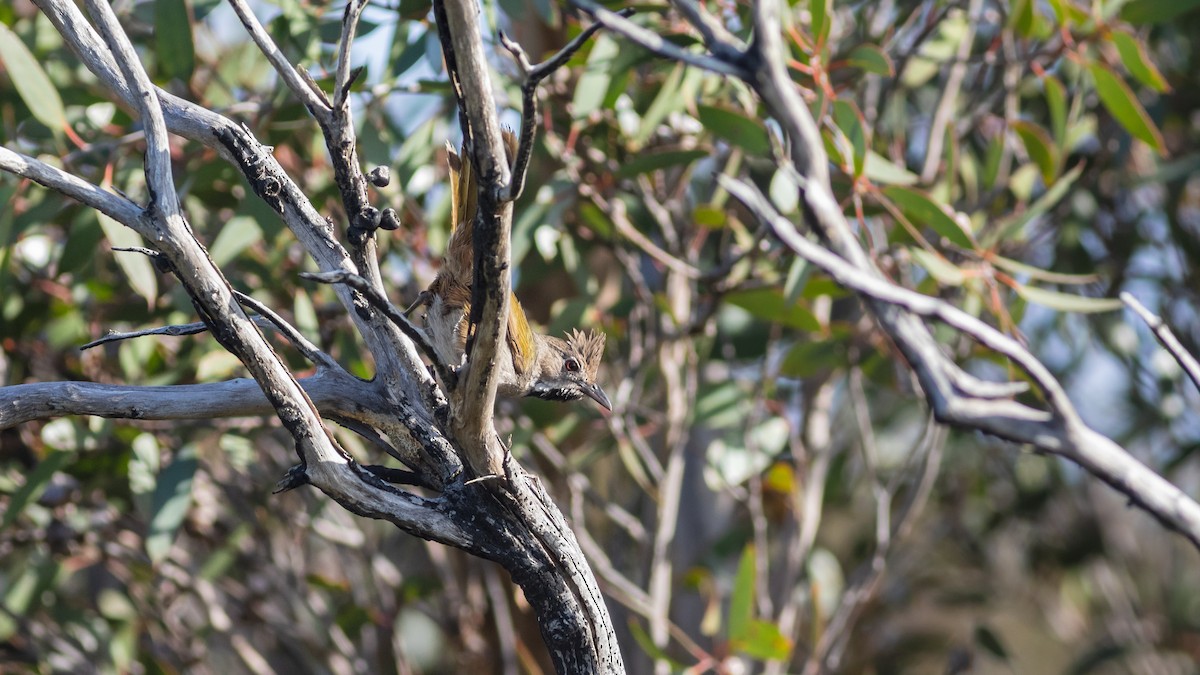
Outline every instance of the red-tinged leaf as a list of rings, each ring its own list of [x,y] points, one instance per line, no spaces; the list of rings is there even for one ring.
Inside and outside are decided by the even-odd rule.
[[[867,72],[887,77],[893,77],[895,73],[894,65],[890,57],[879,46],[872,44],[864,44],[853,49],[846,59],[848,64]]]
[[[1012,127],[1022,141],[1030,158],[1038,167],[1046,185],[1051,185],[1057,176],[1060,162],[1061,154],[1048,133],[1042,127],[1027,121],[1019,120],[1012,123]]]
[[[884,196],[889,199],[916,224],[927,226],[956,245],[968,249],[974,249],[975,245],[970,235],[950,214],[948,209],[934,200],[931,196],[916,189],[896,186],[891,186],[883,189]]]
[[[1105,65],[1093,62],[1088,68],[1093,77],[1097,92],[1106,109],[1132,136],[1148,144],[1160,153],[1165,153],[1165,146],[1161,133],[1154,124],[1134,93],[1122,79]]]
[[[1079,313],[1092,313],[1112,311],[1123,308],[1120,299],[1110,298],[1100,298],[1081,296],[1049,290],[1027,285],[1018,285],[1014,290],[1020,296],[1029,302],[1060,311]]]
[[[1115,32],[1110,35],[1111,42],[1117,47],[1123,64],[1128,72],[1139,82],[1160,92],[1167,92],[1170,88],[1163,76],[1151,60],[1147,52],[1145,43],[1125,32]]]

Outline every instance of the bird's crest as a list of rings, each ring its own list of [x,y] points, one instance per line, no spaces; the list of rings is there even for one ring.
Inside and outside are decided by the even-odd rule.
[[[607,334],[596,331],[584,332],[576,329],[567,334],[567,343],[570,350],[581,358],[585,375],[589,382],[594,382],[598,374],[600,364],[602,360]]]

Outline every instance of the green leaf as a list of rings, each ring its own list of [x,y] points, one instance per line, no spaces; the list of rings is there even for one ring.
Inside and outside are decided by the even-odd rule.
[[[1031,205],[1027,210],[1010,221],[995,228],[994,233],[986,237],[984,242],[985,248],[990,248],[994,243],[1005,240],[1025,227],[1029,222],[1043,215],[1059,202],[1082,173],[1084,166],[1082,162],[1062,176]]]
[[[1159,24],[1166,23],[1183,14],[1200,8],[1200,0],[1133,0],[1122,7],[1119,14],[1121,19],[1135,25]]]
[[[776,171],[770,183],[768,193],[776,209],[782,214],[791,214],[797,210],[799,203],[799,186],[788,170],[780,168]]]
[[[987,260],[994,266],[1003,269],[1011,273],[1028,275],[1032,279],[1049,283],[1073,285],[1079,285],[1093,283],[1101,279],[1099,274],[1071,274],[1059,273],[1045,270],[997,255],[992,254]]]
[[[749,624],[746,634],[739,640],[733,641],[732,648],[737,651],[756,659],[767,660],[782,660],[787,658],[791,652],[792,646],[791,641],[782,634],[778,625],[768,621],[760,620],[752,620]]]
[[[641,174],[679,165],[685,165],[702,158],[707,157],[711,154],[703,150],[674,150],[676,151],[648,152],[641,153],[621,165],[617,172],[618,177],[631,178]]]
[[[1009,16],[1009,27],[1015,29],[1022,37],[1030,37],[1034,35],[1036,26],[1036,15],[1035,0],[1016,0],[1011,8],[1011,12]]]
[[[867,143],[862,114],[854,104],[843,100],[834,101],[833,110],[833,117],[836,125],[850,143],[852,151],[855,176],[861,176],[863,172],[867,149]]]
[[[747,151],[751,156],[770,156],[771,144],[766,131],[759,121],[752,119],[732,110],[703,105],[699,105],[698,110],[699,121],[707,130]]]
[[[845,363],[843,343],[836,339],[799,343],[791,347],[780,366],[780,375],[785,377],[798,378],[810,377],[819,373],[831,370]]]
[[[1161,134],[1124,80],[1102,63],[1093,63],[1088,68],[1094,79],[1097,92],[1106,109],[1130,134],[1146,143],[1161,153],[1165,152],[1165,146]]]
[[[1067,102],[1065,88],[1057,78],[1048,75],[1042,79],[1051,121],[1051,125],[1054,141],[1060,146],[1064,143],[1066,136],[1067,112]]]
[[[948,212],[946,208],[933,199],[930,195],[911,188],[895,186],[883,188],[883,194],[895,204],[910,218],[920,225],[925,225],[958,246],[968,249],[974,249],[975,245],[970,236]]]
[[[195,447],[190,445],[182,449],[167,468],[158,477],[152,504],[152,516],[145,543],[147,553],[153,563],[162,562],[168,553],[176,534],[186,515],[191,503],[191,488],[198,464]]]
[[[851,51],[846,60],[849,65],[870,73],[876,74],[886,77],[893,77],[895,73],[894,65],[891,59],[883,49],[873,44],[862,44]]]
[[[963,271],[943,257],[919,247],[913,247],[908,250],[915,262],[927,271],[935,280],[944,285],[957,286],[961,285],[966,278]]]
[[[148,307],[153,307],[157,297],[157,275],[149,258],[141,253],[114,251],[113,254],[118,265],[127,277],[134,292],[146,300]],[[99,224],[112,248],[145,247],[142,238],[136,232],[101,213],[96,213]]]
[[[819,46],[824,44],[828,36],[831,25],[831,0],[811,0],[810,4],[811,24],[813,36],[816,43]]]
[[[1020,296],[1029,302],[1060,311],[1079,313],[1092,313],[1112,311],[1123,308],[1120,299],[1110,298],[1098,298],[1081,296],[1054,291],[1026,285],[1018,285],[1014,290]]]
[[[1147,52],[1145,43],[1125,32],[1115,32],[1110,35],[1110,39],[1116,46],[1121,57],[1122,63],[1132,76],[1143,84],[1161,92],[1167,91],[1169,87],[1164,77],[1151,60]]]
[[[756,559],[755,548],[753,544],[748,544],[743,551],[736,573],[730,599],[728,627],[729,632],[728,637],[731,642],[742,640],[749,634],[753,615],[756,574]]]
[[[645,653],[654,660],[667,662],[674,670],[682,670],[684,666],[680,663],[672,658],[662,649],[655,645],[651,637],[636,619],[631,618],[628,623],[628,627],[635,640]]]
[[[1051,185],[1057,175],[1061,155],[1050,136],[1043,128],[1031,122],[1022,120],[1012,122],[1012,127],[1022,141],[1031,160],[1037,165],[1046,185]]]
[[[0,522],[0,532],[10,526],[21,514],[28,503],[37,500],[44,491],[52,476],[76,453],[69,451],[55,451],[38,463],[34,469],[28,473],[24,484],[13,494],[5,508],[3,518]]]
[[[680,62],[671,72],[663,82],[657,94],[642,117],[636,134],[633,139],[635,146],[639,147],[647,141],[662,121],[672,112],[682,109],[687,102],[686,98],[680,95],[680,91],[685,71],[691,71],[696,69],[688,69]]]
[[[1063,25],[1069,27],[1073,24],[1081,24],[1088,21],[1089,15],[1086,11],[1075,6],[1074,0],[1048,0],[1056,16],[1057,21]]]
[[[726,299],[729,303],[747,310],[752,315],[761,320],[812,332],[819,331],[821,327],[815,316],[806,308],[798,304],[788,305],[781,290],[774,288],[761,288],[728,294]]]
[[[248,216],[231,217],[224,225],[210,247],[209,254],[215,264],[219,267],[223,266],[232,260],[244,250],[262,239],[262,231],[256,220]]]
[[[185,0],[157,0],[154,4],[155,38],[156,52],[162,75],[168,78],[177,78],[186,82],[190,79],[195,66],[195,52],[192,33],[191,17]]]
[[[912,185],[918,182],[919,178],[916,174],[903,167],[892,162],[888,159],[872,150],[868,150],[864,159],[864,175],[874,183],[881,185],[899,185],[903,186]]]
[[[66,120],[63,105],[57,90],[48,77],[38,61],[20,39],[4,24],[0,23],[0,59],[4,62],[7,73],[18,93],[36,119],[49,128],[57,135],[66,127]]]
[[[617,42],[607,34],[603,33],[596,38],[585,67],[576,86],[571,111],[573,120],[584,120],[598,110],[606,97],[612,79],[610,71],[614,60],[620,52],[620,47]]]

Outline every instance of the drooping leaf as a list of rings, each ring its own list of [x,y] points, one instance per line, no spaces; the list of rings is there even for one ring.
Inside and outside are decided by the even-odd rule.
[[[833,109],[833,116],[835,123],[849,141],[852,152],[854,175],[858,176],[862,175],[866,159],[867,145],[867,134],[861,113],[855,105],[847,101],[839,100],[834,102]]]
[[[1137,25],[1160,24],[1169,22],[1177,17],[1200,8],[1200,0],[1134,0],[1122,6],[1119,15],[1122,20]]]
[[[209,252],[214,262],[220,267],[228,263],[244,250],[262,239],[262,229],[253,218],[244,215],[231,217],[224,225],[211,246]]]
[[[195,447],[189,445],[182,449],[170,464],[159,474],[152,503],[152,516],[145,542],[146,551],[151,560],[156,563],[162,561],[166,556],[191,504],[191,488],[198,464]]]
[[[741,640],[747,636],[753,616],[756,578],[756,559],[755,548],[753,544],[748,544],[745,548],[740,559],[730,597],[730,604],[728,626],[728,636],[731,642]]]
[[[1046,185],[1052,184],[1058,172],[1061,155],[1050,136],[1043,128],[1031,122],[1023,120],[1017,120],[1012,123],[1012,127],[1022,142],[1031,160],[1037,165]]]
[[[811,22],[813,37],[818,46],[822,45],[826,42],[831,26],[831,4],[832,0],[810,0],[810,6]]]
[[[863,171],[866,177],[874,183],[881,185],[897,185],[902,186],[913,185],[919,181],[919,177],[907,169],[892,162],[888,159],[872,150],[868,150],[864,159],[864,166]]]
[[[4,63],[7,74],[21,98],[25,103],[34,117],[57,134],[65,128],[66,120],[62,101],[56,88],[51,82],[39,62],[20,39],[5,25],[0,22],[0,58]]]
[[[50,454],[36,465],[27,475],[24,483],[10,498],[5,508],[2,520],[0,520],[0,532],[10,526],[21,514],[28,503],[35,501],[41,496],[54,474],[62,468],[65,464],[76,453],[66,450],[57,450]]]
[[[192,31],[191,18],[185,0],[158,0],[154,3],[155,19],[155,43],[159,64],[163,75],[168,78],[178,78],[186,82],[190,78],[195,66],[195,52]]]
[[[1039,197],[1022,213],[994,229],[990,235],[984,238],[984,247],[990,247],[996,242],[1006,240],[1024,228],[1026,224],[1043,215],[1059,202],[1082,173],[1084,166],[1082,162],[1062,176],[1047,190]]]
[[[1165,79],[1151,60],[1147,52],[1145,43],[1124,31],[1118,31],[1111,34],[1111,42],[1116,45],[1123,64],[1132,76],[1143,84],[1161,92],[1168,91],[1169,87]]]
[[[1054,291],[1027,285],[1018,285],[1014,289],[1017,294],[1029,302],[1060,311],[1079,313],[1093,313],[1111,311],[1121,309],[1123,305],[1119,299],[1111,298],[1100,298],[1081,296]]]
[[[117,263],[126,276],[134,292],[146,300],[148,307],[153,307],[157,297],[157,275],[148,256],[135,252],[112,251]],[[99,224],[112,248],[144,247],[145,245],[140,235],[129,228],[101,213],[96,213]]]
[[[768,156],[771,151],[771,144],[766,131],[760,122],[733,110],[700,104],[697,109],[700,122],[708,130],[720,137],[744,149],[752,156]]]
[[[1165,152],[1165,145],[1161,134],[1135,95],[1122,78],[1102,63],[1092,63],[1088,68],[1094,80],[1101,101],[1109,112],[1131,135],[1149,145],[1160,153]]]
[[[909,248],[909,253],[917,263],[927,271],[935,279],[944,285],[957,286],[961,285],[966,277],[962,270],[943,257],[919,247],[913,247]]]
[[[710,155],[705,150],[675,150],[660,152],[645,152],[640,154],[621,165],[617,172],[618,177],[631,178],[638,175],[674,166],[685,165]]]
[[[879,46],[872,44],[863,44],[852,50],[846,60],[848,64],[867,72],[891,78],[895,75],[894,65],[890,57]]]
[[[1067,107],[1066,90],[1057,78],[1047,75],[1042,79],[1051,121],[1051,128],[1054,141],[1061,147],[1066,138]]]
[[[573,119],[584,120],[599,108],[605,99],[612,80],[611,68],[620,51],[620,47],[617,42],[606,34],[602,33],[596,37],[584,70],[577,84],[571,110]]]
[[[727,296],[727,302],[744,309],[760,320],[776,323],[806,331],[820,331],[820,325],[815,316],[803,305],[786,303],[782,290],[775,288],[763,288],[733,293]]]
[[[947,209],[926,193],[911,188],[896,186],[890,186],[883,189],[883,194],[919,226],[927,226],[953,243],[964,248],[971,249],[975,247],[970,236],[956,220],[948,213]]]

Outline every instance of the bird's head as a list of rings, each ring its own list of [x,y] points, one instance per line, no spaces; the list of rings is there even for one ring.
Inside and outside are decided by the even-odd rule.
[[[576,330],[568,334],[565,340],[550,336],[537,335],[535,339],[542,342],[537,351],[538,358],[537,371],[527,395],[553,401],[575,401],[587,396],[608,410],[612,409],[611,402],[596,380],[605,344],[605,334],[593,331],[589,333]]]

